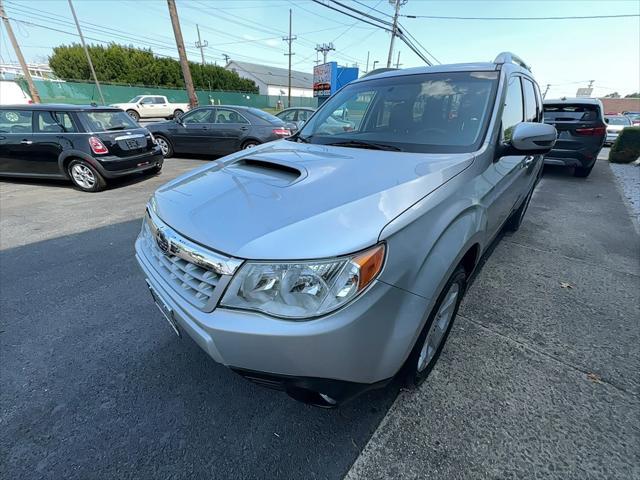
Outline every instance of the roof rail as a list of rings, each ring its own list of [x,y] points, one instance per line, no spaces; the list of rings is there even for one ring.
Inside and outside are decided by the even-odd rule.
[[[531,71],[531,69],[521,58],[514,54],[510,52],[502,52],[495,58],[494,63],[498,64],[513,63],[518,65],[527,70]]]

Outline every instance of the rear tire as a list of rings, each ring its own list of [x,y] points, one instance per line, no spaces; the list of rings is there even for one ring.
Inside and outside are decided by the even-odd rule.
[[[138,122],[140,118],[140,116],[137,111],[133,110],[129,109],[131,110],[127,110],[126,112],[134,121]]]
[[[169,139],[163,135],[157,134],[153,134],[157,145],[161,148],[164,158],[169,158],[173,156],[174,152],[172,145]]]
[[[75,187],[85,192],[97,192],[103,190],[106,186],[106,180],[98,173],[96,169],[87,162],[83,160],[75,159],[70,162],[67,168],[67,171],[70,178]]]
[[[595,163],[589,167],[575,167],[574,170],[574,176],[580,178],[585,178],[589,176],[595,164]]]
[[[410,387],[416,387],[426,380],[436,363],[446,342],[459,308],[460,303],[466,290],[467,282],[467,276],[463,266],[459,264],[445,285],[432,310],[423,329],[401,371],[401,378],[404,384]]]

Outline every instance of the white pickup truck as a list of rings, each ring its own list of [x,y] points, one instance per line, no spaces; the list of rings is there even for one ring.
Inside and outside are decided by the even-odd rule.
[[[113,107],[119,108],[125,111],[136,121],[142,118],[178,118],[189,110],[189,104],[185,103],[170,103],[166,96],[154,95],[138,95],[126,103],[119,103],[110,105]]]

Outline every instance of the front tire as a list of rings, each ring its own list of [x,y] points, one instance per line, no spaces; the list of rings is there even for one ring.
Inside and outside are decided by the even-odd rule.
[[[140,116],[137,111],[130,109],[125,112],[135,121],[138,122],[140,118]]]
[[[75,187],[86,192],[97,192],[103,190],[106,186],[106,180],[100,175],[96,169],[87,162],[83,160],[76,159],[70,162],[67,169],[70,178]]]
[[[403,367],[401,375],[405,384],[410,387],[415,387],[421,384],[428,377],[436,363],[447,339],[458,311],[461,300],[466,290],[467,282],[467,276],[463,266],[459,264],[445,285],[434,306],[421,333],[416,342],[413,349]]]
[[[162,135],[156,134],[154,135],[156,144],[160,147],[164,157],[169,158],[173,156],[174,152],[172,145],[169,139]]]

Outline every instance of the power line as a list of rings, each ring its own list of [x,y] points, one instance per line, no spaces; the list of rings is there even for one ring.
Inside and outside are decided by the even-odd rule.
[[[471,20],[504,21],[555,20],[572,20],[595,19],[617,18],[640,17],[640,14],[621,14],[619,15],[604,15],[582,16],[568,16],[546,17],[473,17],[451,16],[412,15],[400,15],[403,17],[414,19],[418,19],[423,18],[428,19],[451,20]]]

